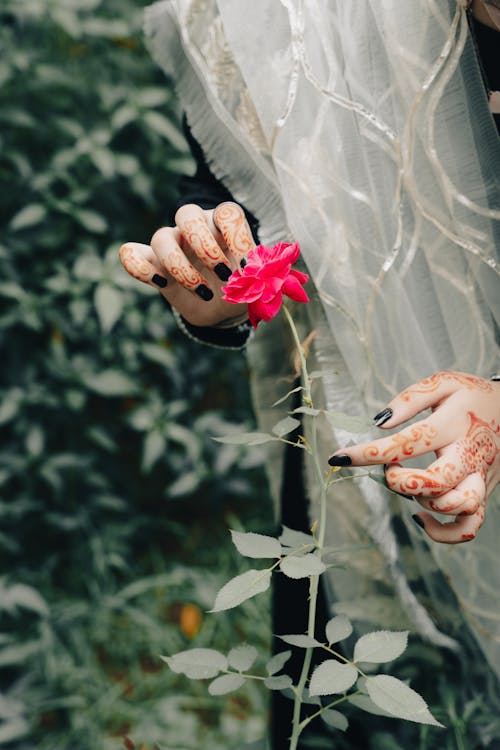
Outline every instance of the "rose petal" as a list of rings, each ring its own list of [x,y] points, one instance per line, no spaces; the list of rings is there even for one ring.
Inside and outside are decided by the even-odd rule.
[[[301,284],[306,284],[309,280],[309,275],[305,273],[303,273],[294,269],[290,269],[290,274],[294,276],[299,280]]]
[[[277,277],[283,280],[288,276],[291,267],[290,264],[280,259],[277,259],[266,263],[259,271],[257,275],[259,277],[267,280],[273,277]]]
[[[261,295],[261,299],[263,303],[267,303],[271,301],[281,290],[283,284],[283,280],[275,277],[276,278],[267,279],[265,283],[265,289]]]
[[[298,302],[308,302],[309,300],[308,296],[300,283],[295,276],[290,275],[285,281],[282,287],[282,291],[285,295],[294,300]]]
[[[298,243],[279,243],[275,246],[276,250],[276,256],[278,256],[283,260],[292,265],[297,261],[300,255],[300,248]]]
[[[252,303],[253,313],[261,319],[267,321],[271,320],[279,311],[282,303],[282,295],[280,291],[273,299],[265,303],[260,299],[259,299]]]
[[[224,293],[223,300],[233,303],[251,302],[257,299],[265,290],[265,281],[252,277],[241,277],[232,282],[231,280],[222,290]]]

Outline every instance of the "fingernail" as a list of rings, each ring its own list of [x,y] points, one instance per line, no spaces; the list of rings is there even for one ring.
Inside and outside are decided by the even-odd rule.
[[[348,466],[352,465],[352,461],[351,457],[345,454],[335,455],[331,456],[328,460],[329,465],[334,466]]]
[[[213,298],[214,294],[213,293],[208,286],[204,284],[200,284],[196,289],[195,292],[199,297],[205,301],[209,301]]]
[[[231,275],[232,271],[230,267],[224,263],[220,262],[214,267],[214,271],[219,278],[219,279],[223,281],[227,281]]]
[[[411,516],[414,521],[420,528],[425,529],[425,525],[423,521],[420,516],[419,516],[415,514]]]
[[[393,415],[393,410],[390,408],[385,408],[380,412],[373,417],[373,419],[375,426],[380,426],[387,422]]]
[[[240,267],[243,268],[247,265],[247,261],[246,258],[242,258],[240,261]]]
[[[161,288],[165,288],[167,285],[167,279],[158,274],[154,274],[152,278],[152,282]]]

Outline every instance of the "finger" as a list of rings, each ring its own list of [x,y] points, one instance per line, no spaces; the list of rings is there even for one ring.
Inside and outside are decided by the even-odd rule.
[[[450,371],[441,371],[410,386],[399,394],[383,409],[374,417],[375,426],[386,428],[394,427],[406,421],[425,409],[436,407],[446,398],[459,390],[464,389],[472,390],[477,389],[484,391],[493,389],[493,385],[487,380],[460,372]]]
[[[125,244],[120,248],[119,255],[122,264],[127,272],[133,277],[157,289],[166,289],[168,281],[158,263],[151,246],[139,243],[130,242]]]
[[[244,259],[251,250],[255,248],[255,244],[250,227],[246,219],[243,209],[237,204],[233,202],[226,202],[218,205],[214,211],[213,220],[216,227],[221,233],[228,248],[238,264]]]
[[[392,464],[387,467],[385,476],[388,487],[396,492],[407,495],[411,495],[417,498],[432,498],[442,495],[452,489],[456,488],[467,476],[468,472],[458,449],[454,448],[444,454],[425,469],[406,468],[398,464]]]
[[[392,435],[378,439],[369,443],[362,443],[336,452],[329,460],[329,464],[335,466],[345,466],[349,465],[358,466],[391,463],[401,461],[430,452],[439,450],[456,440],[461,428],[466,424],[466,419],[452,418],[451,409],[445,407],[428,418],[415,423]]]
[[[189,262],[179,245],[176,238],[175,229],[168,227],[163,227],[154,234],[151,240],[151,246],[157,258],[161,264],[175,280],[184,288],[196,294],[203,300],[208,302],[215,296],[210,288],[208,280]]]
[[[459,517],[454,522],[446,523],[441,523],[428,513],[422,513],[414,515],[413,519],[425,532],[433,541],[449,544],[457,544],[469,541],[475,538],[484,521],[484,506],[481,505],[473,515]]]
[[[221,281],[228,281],[232,271],[227,258],[211,232],[204,212],[199,206],[192,204],[186,204],[177,211],[175,218],[175,222],[185,240],[202,263],[217,275]]]
[[[453,515],[457,516],[466,515],[472,515],[476,513],[480,505],[484,505],[486,497],[486,486],[483,477],[477,472],[469,475],[453,489],[432,500],[428,500],[423,497],[418,498],[418,502],[426,509],[448,515]]]

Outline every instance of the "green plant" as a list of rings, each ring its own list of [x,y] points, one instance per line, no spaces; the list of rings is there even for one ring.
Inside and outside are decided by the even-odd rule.
[[[200,613],[199,638],[222,639],[226,626],[210,627],[202,613],[221,579],[205,570],[228,570],[233,563],[230,548],[221,540],[220,522],[235,512],[269,523],[262,478],[257,454],[235,481],[232,469],[240,460],[240,450],[230,447],[218,456],[206,434],[248,417],[248,396],[243,357],[199,348],[178,331],[164,303],[150,290],[137,288],[120,266],[117,251],[123,240],[150,236],[172,210],[178,173],[192,168],[181,132],[171,83],[156,71],[142,43],[142,3],[129,0],[25,0],[2,3],[0,82],[1,157],[0,333],[3,355],[0,379],[0,425],[3,437],[0,455],[0,674],[0,744],[12,749],[75,750],[122,747],[125,734],[168,747],[198,748],[201,743],[242,742],[264,731],[265,701],[256,689],[226,706],[178,691],[178,680],[162,670],[157,654],[166,648],[183,648],[191,639],[181,614],[188,605]],[[262,649],[269,643],[264,602],[258,616]],[[245,626],[240,616],[232,624],[240,630]]]

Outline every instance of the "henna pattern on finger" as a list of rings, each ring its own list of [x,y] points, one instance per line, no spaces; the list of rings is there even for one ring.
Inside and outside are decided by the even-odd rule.
[[[488,474],[493,470],[498,470],[498,465],[500,453],[500,426],[494,419],[487,423],[472,412],[468,412],[469,426],[465,437],[456,443],[457,457],[455,461],[448,460],[443,464],[439,464],[426,470],[402,470],[396,467],[387,473],[387,481],[391,489],[404,494],[421,495],[435,497],[456,486],[467,476],[476,472],[480,474],[487,484]]]
[[[119,254],[122,264],[130,275],[140,281],[148,281],[151,277],[152,265],[135,249],[126,245],[121,247]]]
[[[182,223],[182,233],[184,238],[195,252],[198,258],[211,269],[215,271],[221,280],[227,281],[231,273],[226,257],[212,235],[203,217],[199,216],[188,220]]]
[[[436,436],[437,432],[436,428],[426,423],[421,424],[407,429],[388,438],[391,442],[390,446],[383,450],[375,443],[369,444],[363,452],[363,457],[369,464],[376,458],[384,458],[384,463],[390,463],[409,458],[414,455],[416,447],[424,446],[429,448],[432,444],[432,439]]]
[[[165,264],[169,272],[178,283],[192,291],[202,284],[208,287],[208,282],[187,260],[180,248],[174,246],[169,252]]]
[[[484,392],[490,392],[494,389],[491,382],[479,377],[473,376],[458,372],[450,371],[441,371],[431,376],[408,388],[400,394],[400,398],[404,401],[409,402],[415,394],[430,393],[437,390],[445,380],[451,380],[459,383],[469,390],[477,389]]]
[[[430,501],[429,504],[430,509],[436,512],[447,513],[451,513],[466,503],[471,503],[470,507],[460,512],[459,515],[473,515],[477,510],[479,506],[479,493],[476,489],[472,488],[458,493],[454,502],[447,505],[444,505],[438,501]]]
[[[238,260],[248,254],[255,246],[244,212],[239,205],[231,202],[227,202],[216,207],[213,216],[214,223],[221,233],[227,246]]]

